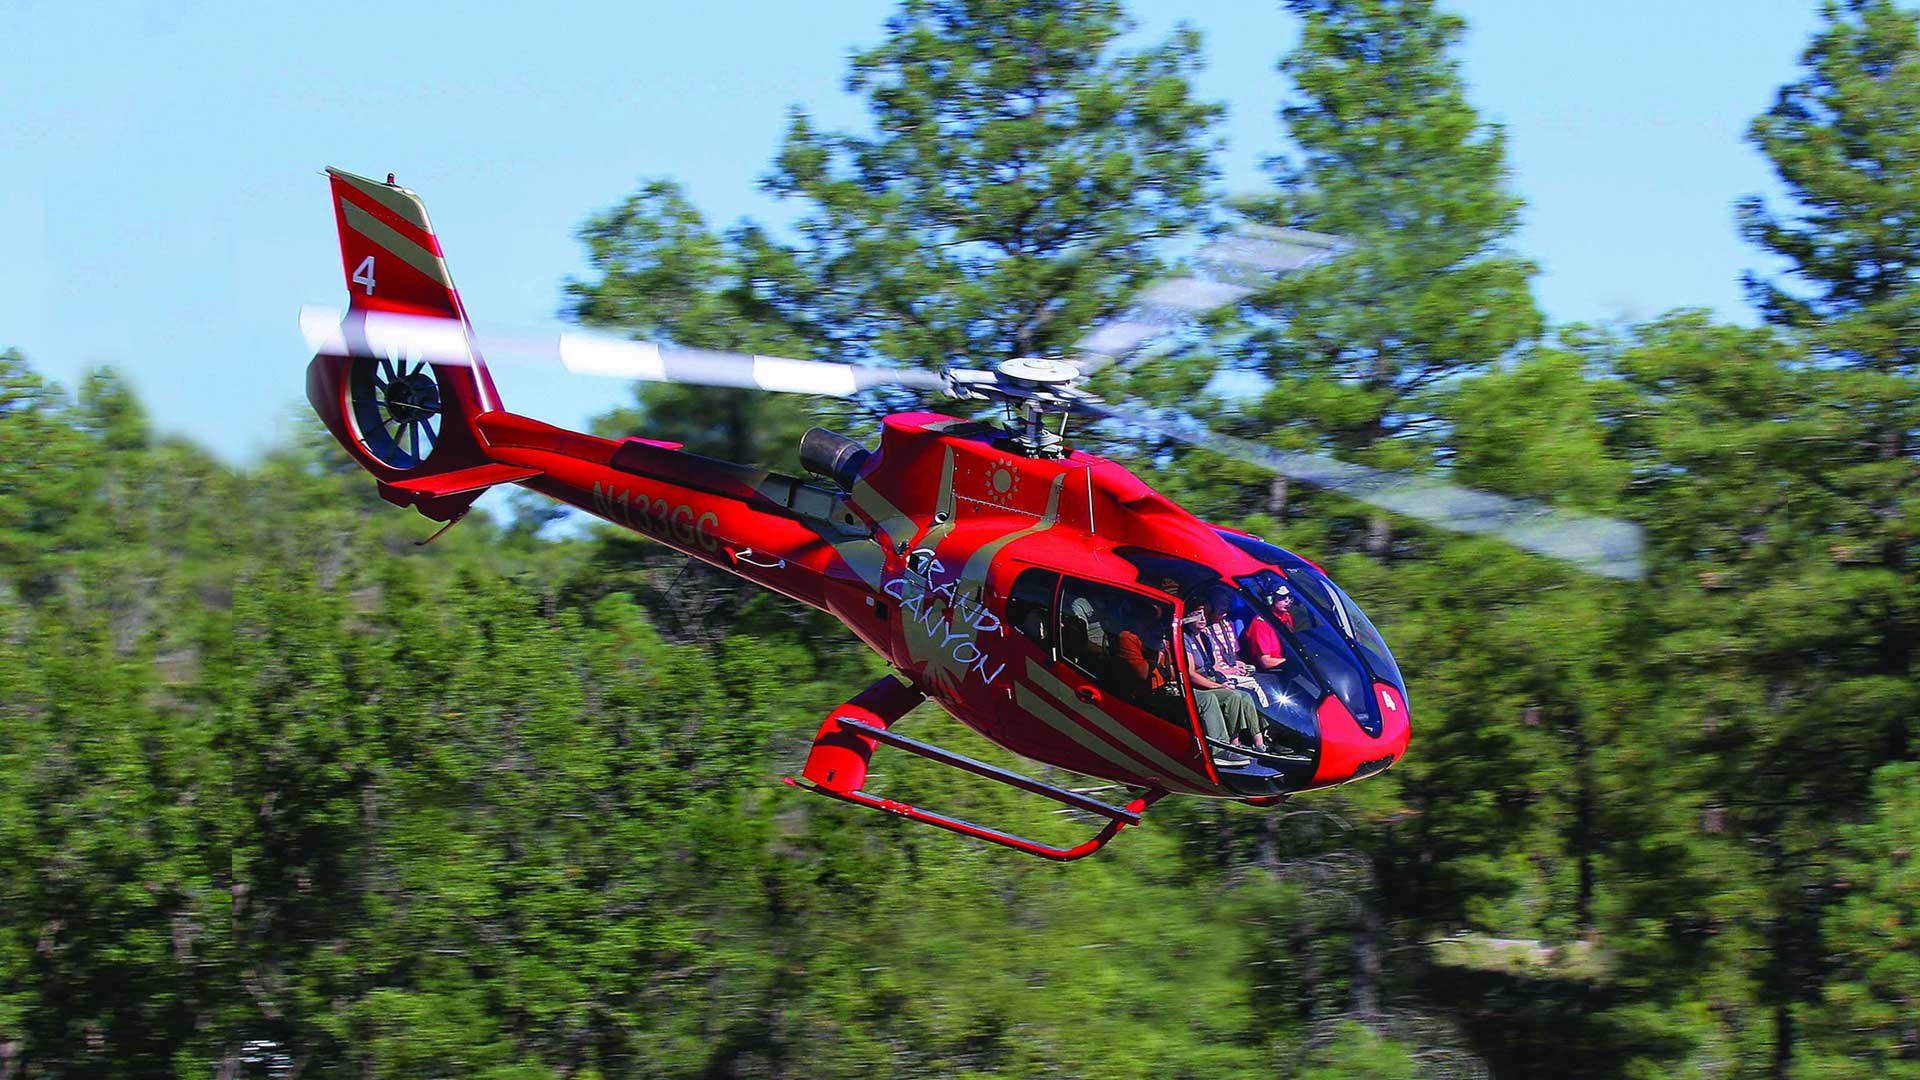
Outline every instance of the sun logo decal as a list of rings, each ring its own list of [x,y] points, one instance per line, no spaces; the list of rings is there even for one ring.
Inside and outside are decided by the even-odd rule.
[[[998,459],[989,464],[986,473],[986,499],[997,504],[1010,507],[1016,501],[1020,488],[1021,474],[1013,459]]]

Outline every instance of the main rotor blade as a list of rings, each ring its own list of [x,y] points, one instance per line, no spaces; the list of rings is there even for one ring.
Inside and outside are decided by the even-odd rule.
[[[469,366],[477,352],[490,363],[563,368],[573,373],[625,379],[846,397],[874,388],[894,386],[937,392],[945,391],[946,380],[938,373],[915,369],[842,364],[673,346],[574,331],[475,332],[470,349],[466,326],[458,320],[382,312],[353,313],[350,317],[336,309],[307,306],[300,310],[300,326],[310,348],[321,353]]]
[[[1141,292],[1132,306],[1096,325],[1076,343],[1076,364],[1086,376],[1127,358],[1193,322],[1200,314],[1238,302],[1281,275],[1331,260],[1349,249],[1351,244],[1339,237],[1296,229],[1283,229],[1244,223],[1201,247],[1193,256],[1191,273],[1157,282]]]
[[[1216,433],[1190,416],[1153,409],[1137,402],[1091,404],[1086,410],[1393,512],[1456,532],[1492,536],[1525,550],[1569,562],[1587,573],[1634,581],[1644,576],[1642,529],[1628,522],[1550,507],[1537,502],[1497,495],[1422,476],[1390,472],[1349,463],[1321,453],[1277,450],[1251,441]]]

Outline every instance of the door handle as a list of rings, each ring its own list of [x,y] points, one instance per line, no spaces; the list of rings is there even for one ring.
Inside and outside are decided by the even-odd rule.
[[[1075,690],[1075,695],[1082,703],[1093,704],[1098,702],[1100,696],[1098,691],[1091,686],[1082,685]]]

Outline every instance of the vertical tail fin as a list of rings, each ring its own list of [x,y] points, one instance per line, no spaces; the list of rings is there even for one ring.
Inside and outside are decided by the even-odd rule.
[[[412,191],[392,183],[392,176],[384,183],[332,168],[327,169],[352,310],[391,312],[468,320],[422,200]],[[484,412],[500,408],[498,394],[480,356],[474,351],[473,364],[458,380],[472,386],[475,411]]]
[[[503,482],[491,462],[474,418],[500,408],[498,393],[474,343],[468,320],[421,199],[408,189],[331,168],[327,170],[351,306],[340,330],[347,340],[366,344],[365,319],[372,313],[388,313],[456,320],[463,329],[470,364],[434,363],[399,355],[374,356],[356,346],[357,356],[323,354],[316,356],[308,371],[308,399],[336,438],[379,481],[382,496],[441,521],[459,516],[488,483]]]

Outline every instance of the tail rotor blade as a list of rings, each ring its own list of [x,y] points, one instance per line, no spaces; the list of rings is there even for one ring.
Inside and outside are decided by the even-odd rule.
[[[1588,573],[1633,581],[1644,576],[1642,529],[1628,522],[1546,506],[1538,502],[1492,494],[1427,477],[1390,472],[1353,464],[1319,453],[1277,450],[1251,441],[1213,432],[1192,417],[1129,402],[1087,406],[1087,411],[1231,458],[1366,504],[1456,532],[1494,537],[1522,549],[1565,561]]]

